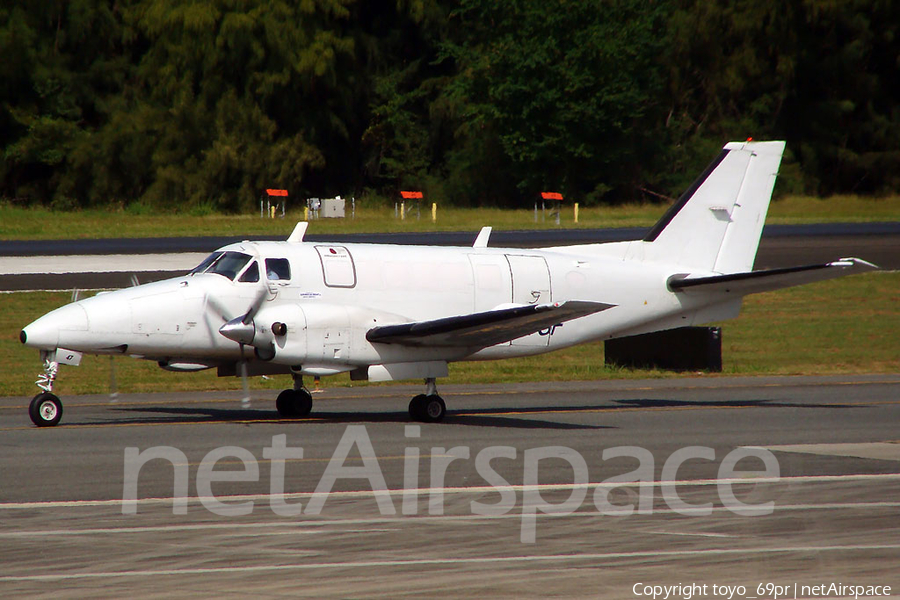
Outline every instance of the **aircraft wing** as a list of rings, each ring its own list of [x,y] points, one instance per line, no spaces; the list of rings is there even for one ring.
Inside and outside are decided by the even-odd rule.
[[[375,327],[367,332],[366,338],[369,342],[400,344],[411,346],[473,347],[482,348],[505,342],[545,329],[562,322],[600,312],[614,306],[606,303],[584,301],[567,301],[559,303],[521,306],[425,321]]]
[[[855,258],[844,258],[830,263],[702,277],[674,279],[669,282],[669,287],[675,292],[713,292],[728,293],[742,296],[748,294],[769,291],[838,277],[878,269],[878,267],[866,261]]]

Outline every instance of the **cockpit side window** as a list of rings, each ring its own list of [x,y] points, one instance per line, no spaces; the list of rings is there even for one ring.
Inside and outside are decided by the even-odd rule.
[[[291,280],[291,271],[288,259],[280,258],[269,258],[265,260],[267,278],[270,280]]]
[[[247,263],[251,260],[251,256],[238,252],[229,251],[223,254],[206,272],[221,275],[233,281],[235,277]]]
[[[239,279],[240,282],[250,282],[255,283],[259,281],[259,269],[257,261],[253,261],[250,265],[244,272]]]
[[[190,272],[191,275],[205,272],[216,260],[224,254],[223,252],[217,252],[214,252],[207,257],[196,267]]]

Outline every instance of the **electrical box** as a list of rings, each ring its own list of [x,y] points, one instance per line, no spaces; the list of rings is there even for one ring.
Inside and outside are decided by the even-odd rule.
[[[339,196],[338,197],[321,200],[321,207],[319,216],[326,218],[345,218],[345,200]]]
[[[606,365],[633,368],[651,368],[679,371],[699,371],[722,372],[722,333],[720,327],[685,327],[675,329],[613,339],[605,341],[605,361]]]

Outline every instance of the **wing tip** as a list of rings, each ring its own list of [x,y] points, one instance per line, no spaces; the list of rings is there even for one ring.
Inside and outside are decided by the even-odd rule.
[[[882,270],[879,266],[862,259],[854,257],[845,257],[827,264],[828,266],[848,268],[855,268],[858,270],[863,271]]]

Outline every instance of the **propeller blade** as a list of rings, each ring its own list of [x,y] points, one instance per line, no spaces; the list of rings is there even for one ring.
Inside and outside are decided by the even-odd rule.
[[[204,311],[211,309],[217,316],[221,318],[223,322],[227,322],[233,318],[230,313],[215,297],[208,293],[204,297]]]
[[[110,356],[110,402],[113,403],[117,402],[118,397],[117,384],[117,378],[116,367],[115,363],[114,356]]]
[[[245,315],[243,316],[242,321],[245,324],[249,324],[252,322],[253,318],[266,299],[269,293],[268,286],[266,285],[262,285],[257,295],[254,299]]]
[[[250,395],[247,368],[247,361],[243,359],[240,363],[240,368],[242,381],[243,397],[241,401],[242,408],[249,408],[251,400]],[[242,356],[243,354],[243,346],[242,348]]]

